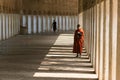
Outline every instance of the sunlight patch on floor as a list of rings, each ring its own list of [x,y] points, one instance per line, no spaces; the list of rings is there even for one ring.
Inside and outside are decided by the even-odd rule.
[[[86,78],[91,79],[96,79],[99,78],[95,75],[97,74],[93,74],[94,72],[94,68],[92,68],[92,63],[91,65],[90,60],[88,56],[87,57],[87,53],[82,54],[81,58],[75,58],[76,54],[74,54],[72,53],[73,41],[73,34],[61,34],[57,39],[53,46],[50,48],[48,54],[47,53],[44,59],[41,63],[39,69],[38,67],[38,72],[34,73],[33,77],[42,77],[59,78],[73,78],[88,79]]]
[[[39,70],[56,70],[69,71],[77,71],[78,73],[78,71],[82,72],[86,72],[86,71],[90,72],[94,72],[94,69],[92,68],[85,68],[73,67],[75,68],[71,67],[61,66],[41,66],[41,67],[37,69]]]
[[[57,39],[54,45],[59,45],[68,46],[66,45],[71,46],[73,45],[73,34],[61,34]]]
[[[92,66],[92,63],[86,63],[82,62],[84,63],[72,62],[63,62],[51,61],[44,61],[40,64],[43,65],[68,65],[72,66],[72,65],[76,66],[80,65],[79,66],[83,65],[81,66],[89,66],[87,67]]]
[[[70,61],[75,62],[73,61],[78,62],[82,62],[80,61],[85,62],[89,62],[91,60],[89,59],[81,59],[77,58],[79,59],[71,58],[50,58],[46,57],[45,60],[50,61]]]
[[[57,78],[78,78],[87,79],[85,78],[92,79],[97,79],[97,76],[94,74],[82,74],[78,73],[80,74],[76,73],[60,73],[54,72],[56,73],[48,72],[49,73],[43,72],[37,72],[32,76],[35,77],[44,77]]]

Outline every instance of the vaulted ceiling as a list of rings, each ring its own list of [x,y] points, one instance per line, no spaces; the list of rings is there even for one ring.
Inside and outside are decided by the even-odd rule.
[[[74,15],[78,14],[78,0],[23,0],[23,12],[26,14],[31,14],[29,13],[36,14],[49,14],[50,16],[50,14],[54,15],[52,14],[57,15]]]
[[[97,3],[95,2],[99,0],[0,0],[0,12],[7,13],[15,13],[30,14],[37,14],[52,15],[75,15],[79,14],[82,10],[85,10],[89,8],[95,4],[93,3]]]

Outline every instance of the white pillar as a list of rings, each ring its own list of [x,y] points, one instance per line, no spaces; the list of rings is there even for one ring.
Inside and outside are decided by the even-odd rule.
[[[19,17],[18,19],[19,14],[17,14],[16,17],[16,24],[17,30],[16,31],[18,35],[19,33]]]
[[[68,23],[69,25],[68,20],[68,16],[66,16],[66,29],[68,32],[69,27],[68,29]]]
[[[34,19],[32,14],[31,16],[31,31],[32,35],[34,32],[34,28],[33,24],[35,23],[33,23]]]
[[[61,19],[59,15],[58,17],[58,31],[62,30],[61,29]]]
[[[8,14],[6,14],[6,39],[10,38],[9,37],[9,25],[8,18]]]
[[[101,71],[99,71],[100,73],[99,72],[100,80],[103,80],[103,46],[104,48],[103,43],[103,36],[105,35],[103,35],[104,21],[104,2],[101,2],[100,5],[101,9],[100,13],[101,11],[101,15],[100,28],[100,64],[99,62],[100,66],[99,70]]]
[[[42,25],[41,20],[41,16],[38,16],[38,33],[41,33],[41,23]]]
[[[63,16],[63,31],[65,31],[65,26],[66,28],[65,23],[65,16]]]
[[[46,24],[46,32],[48,32],[49,31],[48,26],[48,16],[46,14],[45,18]]]
[[[96,52],[97,48],[97,3],[94,7],[94,59],[95,57],[94,64],[95,71],[96,73],[96,69],[97,59],[96,61],[97,57],[96,59],[97,50]]]
[[[38,30],[38,15],[36,15],[36,24],[37,28],[35,29],[37,29],[37,33],[39,33]]]
[[[37,24],[37,19],[35,15],[33,17],[33,33],[36,34],[37,32],[37,25],[36,22]]]
[[[110,0],[106,0],[105,5],[105,9],[106,7],[105,11],[106,11],[105,15],[106,19],[106,21],[105,25],[106,23],[105,27],[106,25],[105,29],[106,27],[105,31],[106,29],[105,34],[105,57],[104,55],[105,59],[105,63],[104,68],[105,69],[104,73],[105,75],[104,76],[104,80],[109,80],[109,72],[110,74],[109,69],[109,38],[110,40],[109,35],[109,30],[110,24],[109,26],[110,22]]]
[[[97,32],[96,30],[97,34],[97,41],[96,54],[96,72],[98,76],[100,70],[99,69],[100,63],[99,65],[100,56],[99,58],[100,52],[99,54],[100,50],[100,4],[97,4]]]
[[[31,25],[32,22],[31,15],[28,15],[28,34],[32,34],[32,23]]]
[[[9,37],[13,36],[12,35],[12,14],[9,14]]]
[[[2,19],[1,18],[2,18],[0,13],[0,41],[2,40]]]
[[[69,30],[72,30],[72,28],[71,21],[72,23],[71,18],[71,14],[69,17]]]
[[[15,14],[13,14],[13,37],[15,34]]]
[[[117,45],[120,45],[118,44],[120,43],[117,44],[117,39],[118,39],[118,43],[120,41],[119,38],[118,34],[119,36],[119,29],[118,22],[119,24],[118,20],[119,22],[118,13],[118,9],[119,9],[118,5],[120,1],[118,0],[112,0],[112,71],[111,69],[112,73],[111,71],[112,75],[112,80],[119,80],[120,76],[119,71],[120,71],[119,66],[120,64],[118,64],[119,62],[119,53],[120,55],[119,50],[120,49]],[[117,28],[118,25],[118,30]],[[117,50],[118,47],[118,52]],[[118,38],[117,37],[118,35]]]
[[[3,19],[3,40],[7,39],[6,38],[6,23],[5,18],[5,14],[2,15]]]
[[[63,16],[61,16],[61,31],[63,31]]]
[[[44,14],[43,19],[43,32],[47,31],[46,30],[46,18]]]
[[[18,32],[20,32],[20,24],[21,26],[20,19],[20,15],[18,15]]]

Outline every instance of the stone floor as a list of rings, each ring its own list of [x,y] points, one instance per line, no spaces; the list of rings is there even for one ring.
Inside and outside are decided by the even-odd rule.
[[[52,33],[44,34],[44,33],[41,35],[19,35],[15,37],[9,39],[5,41],[0,42],[0,80],[97,80],[97,77],[95,73],[89,58],[85,52],[85,49],[84,49],[81,57],[77,58],[75,58],[75,54],[72,53],[73,38],[73,34],[71,33]]]

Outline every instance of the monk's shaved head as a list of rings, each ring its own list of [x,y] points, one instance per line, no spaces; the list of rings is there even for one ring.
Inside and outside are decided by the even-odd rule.
[[[80,26],[80,24],[77,24],[77,28],[81,27]]]

